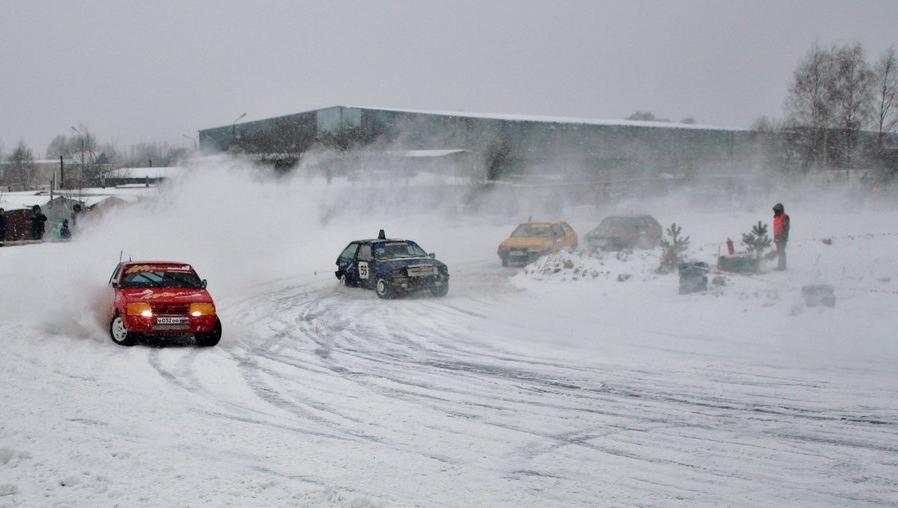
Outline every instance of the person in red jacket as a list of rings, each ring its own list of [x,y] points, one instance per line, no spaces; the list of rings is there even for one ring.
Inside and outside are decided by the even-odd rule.
[[[786,270],[786,243],[787,245],[790,229],[790,216],[784,212],[784,206],[780,203],[776,203],[773,208],[774,215],[773,220],[773,232],[774,240],[778,262],[777,270]]]

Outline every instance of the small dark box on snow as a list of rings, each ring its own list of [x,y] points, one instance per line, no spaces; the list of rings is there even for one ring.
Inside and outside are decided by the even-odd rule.
[[[701,262],[686,262],[678,264],[679,280],[679,294],[688,294],[707,290],[708,283],[708,279],[707,275],[708,267],[707,263]]]
[[[820,306],[835,307],[835,299],[834,288],[829,285],[820,284],[816,285],[802,286],[802,296],[807,306],[811,307]]]
[[[733,255],[731,256],[723,255],[718,257],[718,268],[721,270],[734,273],[753,273],[757,272],[758,265],[758,261],[753,255]]]

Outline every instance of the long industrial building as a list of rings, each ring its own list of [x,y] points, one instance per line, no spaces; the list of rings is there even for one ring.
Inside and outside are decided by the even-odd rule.
[[[207,152],[237,151],[293,164],[317,146],[344,149],[354,148],[385,153],[410,153],[452,156],[462,152],[480,164],[489,179],[498,179],[532,170],[595,175],[681,173],[700,168],[716,172],[724,171],[749,158],[757,147],[758,138],[747,129],[676,123],[588,119],[336,106],[306,112],[206,129],[199,131],[200,148]]]

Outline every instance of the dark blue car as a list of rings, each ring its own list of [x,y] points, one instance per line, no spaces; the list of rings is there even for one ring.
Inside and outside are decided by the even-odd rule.
[[[379,298],[392,298],[418,290],[428,290],[435,296],[444,296],[448,293],[449,277],[447,265],[435,259],[435,255],[427,253],[412,240],[386,239],[382,233],[378,239],[352,241],[342,252],[336,261],[337,267],[335,274],[343,285],[374,289]]]

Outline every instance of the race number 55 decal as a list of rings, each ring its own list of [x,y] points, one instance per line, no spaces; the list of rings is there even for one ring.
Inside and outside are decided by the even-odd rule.
[[[358,267],[359,275],[360,279],[368,280],[369,276],[369,267],[368,262],[359,262]]]

